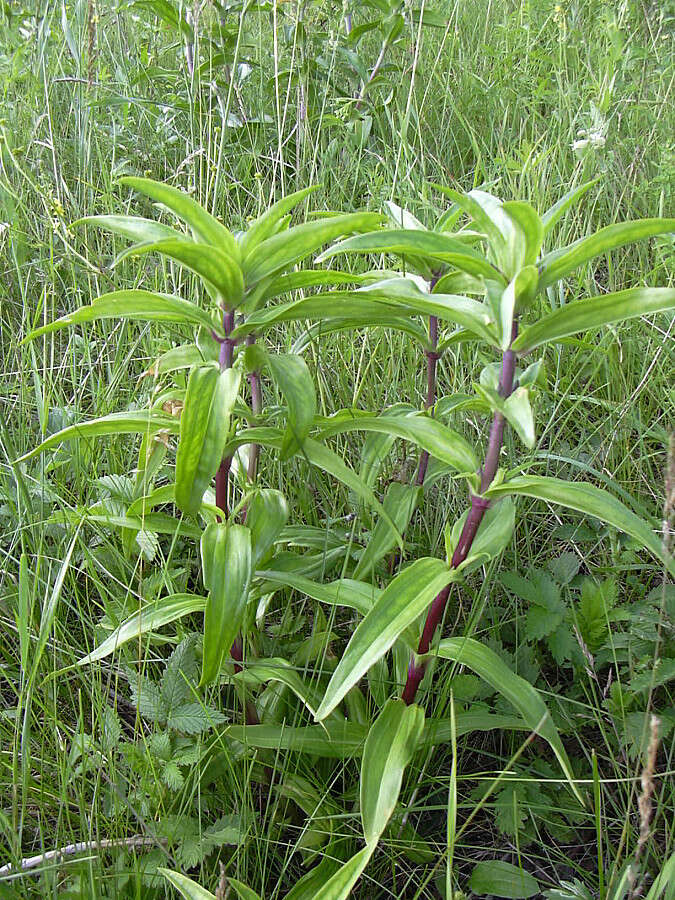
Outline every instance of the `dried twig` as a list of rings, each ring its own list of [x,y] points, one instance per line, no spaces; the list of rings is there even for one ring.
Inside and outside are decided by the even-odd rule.
[[[10,863],[0,867],[0,876],[13,875],[35,869],[43,864],[58,861],[65,857],[86,852],[98,852],[114,848],[135,848],[149,846],[155,847],[159,843],[165,843],[165,840],[141,835],[136,835],[121,839],[103,839],[99,841],[85,841],[72,844],[40,854],[22,859],[19,864],[15,866]]]

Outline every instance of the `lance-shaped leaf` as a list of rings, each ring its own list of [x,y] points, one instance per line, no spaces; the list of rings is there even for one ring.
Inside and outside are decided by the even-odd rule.
[[[340,215],[305,223],[291,228],[279,234],[275,234],[258,244],[245,261],[244,270],[247,284],[251,285],[274,273],[287,268],[306,258],[326,243],[346,233],[374,228],[381,222],[383,217],[379,214],[365,212]]]
[[[383,506],[396,525],[400,533],[404,533],[422,496],[422,486],[404,484],[395,481],[388,486],[385,496]],[[354,579],[361,579],[367,576],[377,562],[396,545],[396,537],[385,520],[379,519],[376,524],[354,572]]]
[[[619,223],[602,228],[590,236],[580,239],[568,246],[545,255],[540,262],[541,274],[539,288],[543,289],[561,279],[597,255],[609,252],[627,244],[661,234],[675,232],[675,219],[666,219],[652,218]]]
[[[509,545],[515,526],[515,504],[508,498],[488,508],[482,519],[468,554],[462,563],[456,567],[456,571],[466,573],[480,567],[499,555]],[[469,512],[468,510],[451,526],[446,526],[445,535],[446,557],[451,560],[458,545]]]
[[[306,683],[290,662],[282,658],[269,658],[262,661],[255,661],[246,665],[244,670],[235,675],[235,680],[257,685],[271,681],[278,682],[287,686],[309,710],[313,715],[320,702],[321,695],[316,686]]]
[[[433,350],[425,329],[410,320],[401,318],[383,307],[382,311],[375,309],[368,315],[362,315],[345,318],[328,318],[313,325],[296,338],[291,349],[295,353],[302,353],[308,347],[327,335],[347,331],[353,332],[362,329],[382,328],[407,334],[419,343],[423,349]],[[467,339],[473,338],[466,331]]]
[[[215,896],[210,892],[188,877],[181,873],[164,868],[158,868],[157,870],[179,893],[186,900],[216,900]]]
[[[371,610],[357,627],[328,685],[324,698],[316,715],[317,720],[322,720],[338,705],[345,695],[361,678],[390,648],[398,637],[426,608],[433,599],[456,575],[443,561],[430,558],[422,558],[410,565],[391,581]]]
[[[493,651],[474,639],[462,637],[441,639],[437,652],[441,658],[448,659],[468,667],[500,693],[516,708],[530,728],[546,740],[553,750],[574,793],[583,805],[583,801],[575,784],[572,769],[558,732],[540,694],[528,681],[512,672],[503,660]]]
[[[302,456],[312,465],[316,466],[339,480],[357,495],[360,499],[387,519],[397,535],[397,542],[401,547],[402,539],[395,526],[377,499],[373,491],[352,468],[346,465],[339,455],[319,442],[307,437],[302,446]],[[280,450],[283,444],[283,436],[279,429],[268,427],[255,427],[242,430],[226,444],[225,455],[231,455],[242,445],[253,443]]]
[[[209,684],[218,677],[223,660],[227,656],[243,622],[251,577],[251,531],[243,525],[213,523],[204,531],[201,542],[201,551],[204,582],[209,591],[204,617],[203,655],[201,685]]]
[[[271,489],[257,490],[247,504],[246,523],[251,532],[252,552],[252,569],[254,570],[266,556],[279,536],[289,517],[289,509],[284,495],[279,491]]]
[[[183,512],[194,515],[199,512],[204,492],[218,469],[223,456],[223,450],[227,439],[230,413],[237,396],[241,375],[239,370],[231,369],[220,372],[217,366],[202,366],[191,369],[180,426],[180,436],[176,459],[176,503]]]
[[[503,254],[506,244],[506,236],[513,227],[511,222],[501,210],[501,200],[486,192],[474,189],[466,194],[440,185],[433,185],[439,189],[472,218],[480,230],[484,232],[497,255]]]
[[[195,236],[204,243],[211,244],[233,258],[237,262],[241,256],[233,235],[228,229],[190,196],[175,187],[146,178],[128,176],[120,179],[120,183],[126,185],[165,206],[192,229]]]
[[[331,247],[317,258],[317,262],[322,262],[341,253],[387,253],[403,256],[420,257],[427,260],[444,262],[471,275],[500,281],[504,278],[497,269],[485,260],[484,256],[454,235],[430,231],[399,229],[383,229],[382,231],[351,237]]]
[[[501,209],[509,217],[514,227],[507,239],[507,247],[511,263],[517,272],[523,267],[531,266],[536,262],[543,243],[544,235],[544,228],[543,223],[537,212],[530,204],[520,201],[509,201],[502,204]]]
[[[544,476],[526,475],[512,478],[489,489],[485,495],[489,497],[498,497],[510,494],[528,496],[566,507],[592,516],[601,520],[636,539],[667,567],[671,574],[675,576],[675,561],[672,556],[665,557],[661,541],[653,527],[634,513],[607,491],[583,482],[568,482],[560,479]]]
[[[184,266],[210,284],[222,297],[227,308],[233,308],[239,305],[243,299],[244,285],[241,267],[231,257],[214,246],[180,237],[136,244],[121,252],[116,259],[115,264],[130,256],[138,256],[156,252],[167,257]]]
[[[317,189],[319,185],[314,185],[295,192],[272,204],[268,209],[252,222],[247,230],[241,238],[241,253],[244,260],[251,254],[260,243],[274,234],[281,219],[289,213],[311,193]]]
[[[280,454],[282,460],[287,459],[302,448],[305,439],[310,431],[316,411],[316,394],[312,377],[306,362],[301,356],[292,354],[267,354],[266,359],[273,378],[281,391],[286,402],[288,419]]]
[[[527,448],[533,448],[536,441],[534,419],[530,403],[528,389],[524,387],[518,387],[505,401],[494,389],[478,384],[473,384],[476,392],[490,407],[495,412],[500,412],[513,427]]]
[[[462,327],[467,329],[494,346],[499,346],[499,340],[486,305],[468,297],[436,293],[429,294],[421,290],[413,280],[408,278],[387,279],[360,289],[353,293],[357,297],[362,294],[367,298],[379,299],[390,304],[400,304],[405,310],[412,311],[422,315],[432,315],[442,320],[453,322]]]
[[[347,900],[353,887],[365,869],[375,849],[375,844],[365,847],[345,863],[341,867],[318,891],[315,895],[315,900]]]
[[[136,242],[143,242],[160,241],[166,239],[179,239],[185,236],[171,227],[152,220],[139,217],[116,215],[101,215],[97,216],[84,217],[73,222],[71,227],[82,225],[92,225],[120,235]]]
[[[675,288],[634,288],[618,292],[573,302],[555,310],[524,329],[513,344],[513,350],[523,355],[544,344],[554,342],[575,333],[601,327],[635,317],[667,311],[675,309]]]
[[[551,231],[568,210],[578,203],[585,193],[600,180],[600,176],[571,190],[564,195],[551,207],[543,214],[542,219],[545,234],[549,234]]]
[[[179,423],[175,418],[152,411],[143,411],[114,413],[88,421],[68,426],[56,433],[51,435],[36,447],[18,459],[17,462],[24,462],[62,443],[70,440],[91,438],[109,435],[140,433],[153,433],[159,431],[178,433]]]
[[[203,326],[221,332],[220,326],[213,322],[209,314],[192,303],[177,297],[140,290],[123,290],[102,295],[91,303],[31,332],[25,340],[33,340],[41,336],[69,326],[98,320],[123,318],[144,321],[159,321],[184,323]]]
[[[187,615],[205,610],[206,597],[189,594],[173,594],[143,608],[126,619],[92,652],[78,661],[77,665],[81,666],[107,657],[125,644]]]
[[[313,599],[331,606],[341,606],[354,609],[364,616],[368,614],[384,591],[372,585],[352,579],[342,579],[328,583],[318,583],[302,575],[292,572],[279,571],[271,568],[260,570],[255,574],[269,582],[286,586],[298,591]],[[273,559],[270,564],[274,563]]]
[[[391,435],[413,442],[436,458],[463,473],[474,472],[478,469],[478,461],[471,447],[463,437],[440,422],[425,415],[375,416],[356,410],[343,410],[328,418],[320,420],[320,433],[323,437],[360,430]]]
[[[408,706],[400,699],[389,699],[370,730],[364,750],[360,784],[360,801],[363,832],[367,845],[377,843],[396,807],[405,769],[412,758],[424,727],[424,710],[415,704]]]

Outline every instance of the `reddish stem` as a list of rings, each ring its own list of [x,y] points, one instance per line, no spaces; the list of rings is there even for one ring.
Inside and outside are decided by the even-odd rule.
[[[427,362],[427,394],[424,409],[431,410],[435,404],[436,398],[436,373],[439,356],[436,351],[438,340],[438,320],[436,316],[430,316],[429,325],[429,334],[431,349],[425,351]],[[423,450],[420,455],[418,471],[416,481],[418,485],[422,485],[425,478],[429,460],[429,451]],[[432,288],[437,278],[433,278],[431,284]]]
[[[450,564],[452,568],[457,568],[467,557],[485,512],[489,507],[489,502],[482,497],[472,496],[470,509]],[[505,420],[501,413],[494,413],[484,465],[481,474],[480,490],[481,495],[488,489],[497,471],[503,438]],[[418,648],[417,656],[423,656],[428,653],[435,632],[442,620],[450,590],[449,584],[436,597],[432,603],[425,622]],[[409,705],[414,702],[416,694],[425,672],[425,665],[413,655],[409,664],[408,677],[402,695],[404,702]],[[503,353],[499,392],[501,397],[505,399],[512,394],[515,371],[516,355],[510,348]],[[517,322],[514,320],[511,343],[515,339],[517,332]]]
[[[251,404],[253,415],[258,416],[262,410],[262,397],[260,373],[257,371],[253,371],[248,375],[251,394]],[[257,475],[257,468],[259,456],[259,444],[252,444],[250,451],[247,474],[250,482],[255,482]],[[255,343],[255,334],[248,334],[245,342],[250,346]]]

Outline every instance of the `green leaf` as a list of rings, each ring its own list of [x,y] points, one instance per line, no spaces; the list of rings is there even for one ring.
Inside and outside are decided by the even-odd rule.
[[[405,769],[413,756],[424,726],[424,710],[415,704],[408,706],[401,699],[391,699],[386,704],[371,728],[365,745],[361,770],[360,795],[361,817],[366,844],[373,845],[377,843],[396,807]]]
[[[394,578],[380,596],[371,610],[357,627],[328,685],[324,698],[316,715],[318,722],[326,717],[377,660],[387,652],[399,636],[425,609],[438,592],[452,580],[454,574],[443,561],[430,558],[422,558],[410,565]]]
[[[114,413],[98,418],[69,426],[45,439],[42,443],[18,459],[17,462],[24,462],[55,446],[69,440],[89,438],[111,435],[165,431],[176,434],[179,427],[178,419],[147,410],[143,411]]]
[[[347,900],[353,887],[366,867],[375,849],[375,844],[365,847],[348,861],[331,877],[325,883],[316,893],[315,900]]]
[[[290,354],[267,354],[267,362],[274,380],[284,396],[287,408],[288,420],[279,458],[286,460],[301,449],[311,428],[316,411],[316,394],[313,380],[307,364],[301,356]]]
[[[215,523],[208,526],[202,536],[201,551],[205,583],[209,590],[204,616],[204,649],[200,687],[213,682],[218,676],[223,660],[227,656],[242,624],[247,603],[251,573],[251,532],[246,526],[233,524]]]
[[[233,887],[239,900],[262,900],[259,894],[251,888],[238,880],[228,876],[228,883],[230,887]]]
[[[324,855],[318,864],[298,880],[288,894],[285,895],[284,900],[315,900],[317,892],[336,872],[340,867],[340,862],[328,855]],[[331,852],[329,847],[325,854]]]
[[[116,215],[101,215],[81,218],[72,223],[71,227],[82,225],[91,225],[102,228],[137,242],[147,242],[167,239],[182,238],[181,233],[170,227],[152,220],[139,217]]]
[[[634,288],[618,292],[573,302],[555,310],[523,330],[513,344],[513,349],[522,356],[543,344],[557,341],[567,336],[631,318],[675,309],[675,288]]]
[[[117,319],[123,318],[144,321],[159,321],[184,323],[203,326],[218,331],[222,330],[211,318],[209,314],[192,303],[174,296],[141,290],[123,290],[102,295],[90,304],[33,331],[23,341],[28,341],[72,325],[112,318]]]
[[[515,526],[515,505],[512,501],[508,503],[501,502],[490,507],[484,515],[466,558],[454,571],[466,573],[482,566],[503,552],[510,542]],[[445,535],[446,557],[451,560],[459,542],[469,511],[467,510],[455,523],[452,527],[446,526]]]
[[[356,410],[341,410],[331,417],[319,420],[321,438],[359,430],[382,433],[407,440],[419,446],[435,458],[451,466],[461,473],[475,472],[479,466],[477,458],[468,442],[460,435],[437,420],[425,415],[385,415],[375,416]]]
[[[170,258],[189,269],[216,289],[222,297],[226,307],[230,309],[240,305],[244,295],[244,285],[242,271],[237,262],[216,247],[179,237],[133,245],[118,255],[115,264],[130,256],[138,256],[156,252]]]
[[[495,389],[478,384],[474,384],[474,389],[478,395],[494,412],[498,412],[505,417],[512,426],[527,448],[532,449],[536,443],[535,426],[534,419],[529,399],[529,390],[525,387],[518,387],[505,401]]]
[[[279,491],[271,489],[263,489],[255,492],[253,496],[248,502],[246,516],[246,524],[251,532],[252,554],[252,571],[263,560],[280,534],[288,519],[290,513],[287,502],[283,494]]]
[[[422,291],[411,278],[389,278],[352,292],[352,296],[372,298],[388,303],[394,313],[413,312],[423,315],[432,315],[444,321],[450,321],[470,331],[493,346],[499,346],[499,340],[486,305],[471,298],[435,292],[431,294]],[[329,299],[337,291],[324,295]],[[394,304],[403,307],[397,311]]]
[[[167,879],[171,885],[177,889],[181,896],[187,900],[216,900],[214,895],[183,874],[163,868],[158,868],[158,872],[162,874]]]
[[[551,207],[546,211],[542,217],[545,234],[549,234],[558,222],[567,211],[578,202],[585,193],[601,179],[599,177],[571,190],[565,194]]]
[[[367,735],[366,726],[343,719],[334,720],[330,719],[320,725],[300,727],[292,727],[285,724],[277,725],[231,725],[226,732],[227,736],[247,746],[262,749],[280,750],[299,752],[320,757],[340,759],[358,756],[362,753]]]
[[[238,393],[241,374],[238,369],[229,369],[222,372],[214,365],[194,367],[190,373],[180,424],[180,435],[176,459],[176,503],[183,512],[195,515],[199,512],[204,493],[220,465],[228,435],[230,414]]]
[[[81,666],[109,656],[126,643],[189,614],[202,611],[206,604],[206,598],[191,594],[173,594],[142,608],[139,612],[132,615],[119,626],[92,652],[78,661],[76,665]]]
[[[558,281],[594,257],[633,242],[662,234],[675,232],[675,219],[667,219],[651,218],[619,223],[602,228],[590,236],[580,239],[568,246],[545,255],[540,262],[541,275],[539,286],[540,290]]]
[[[465,194],[445,187],[437,186],[442,189],[443,193],[468,214],[480,229],[485,233],[498,256],[502,253],[505,247],[505,241],[504,214],[499,215],[499,210],[501,203],[497,198],[483,191],[473,190]]]
[[[243,266],[247,284],[251,285],[274,273],[287,268],[306,258],[326,243],[343,234],[375,227],[383,220],[380,214],[364,212],[360,213],[340,215],[301,224],[281,233],[273,235],[257,245],[247,258]]]
[[[333,318],[327,318],[314,324],[296,338],[292,347],[292,352],[301,353],[311,344],[316,342],[327,335],[345,331],[353,332],[359,329],[370,329],[376,327],[397,331],[409,335],[425,349],[431,349],[427,335],[424,329],[414,322],[397,316],[385,308],[380,309],[373,309],[369,315]]]
[[[538,271],[535,265],[528,265],[519,270],[503,292],[499,306],[500,318],[501,350],[508,349],[512,341],[512,329],[514,315],[522,313],[531,303],[536,295],[538,279]]]
[[[403,256],[421,257],[426,260],[443,262],[476,277],[482,277],[503,282],[503,277],[497,269],[485,260],[484,256],[454,236],[442,233],[423,230],[384,229],[380,231],[348,238],[331,247],[317,258],[317,262],[323,262],[341,253],[387,253]]]
[[[311,193],[317,189],[319,185],[314,185],[292,193],[271,205],[266,211],[253,221],[241,239],[241,247],[242,257],[245,262],[261,242],[272,236],[275,232],[280,220],[307,197]]]
[[[529,682],[512,672],[504,662],[496,653],[472,638],[458,637],[440,640],[437,652],[439,657],[452,660],[471,669],[501,694],[515,707],[532,730],[543,737],[548,742],[559,761],[572,790],[583,805],[583,801],[574,781],[574,776],[566,753],[559,735],[546,706],[539,693]]]
[[[673,853],[666,862],[655,879],[646,897],[646,900],[658,900],[667,888],[675,883],[675,853]]]
[[[528,203],[521,201],[508,201],[503,203],[501,209],[511,220],[515,226],[515,232],[511,238],[509,250],[513,261],[518,269],[531,266],[536,262],[543,243],[545,233],[543,222],[534,208]]]
[[[258,684],[273,681],[281,683],[287,686],[309,710],[313,714],[318,707],[321,697],[319,691],[312,685],[306,683],[291,664],[283,658],[269,658],[263,661],[255,661],[247,664],[246,668],[235,676],[236,680],[254,684]]]
[[[513,478],[489,489],[485,495],[489,497],[497,497],[511,494],[522,495],[544,500],[590,515],[603,521],[636,539],[666,566],[671,575],[675,575],[675,561],[671,556],[664,557],[661,541],[651,526],[605,490],[583,482],[571,482],[549,477],[528,475]]]
[[[479,896],[487,895],[514,900],[525,900],[536,895],[540,895],[540,885],[534,877],[520,868],[501,860],[492,860],[476,863],[469,881],[469,886],[472,892]]]
[[[404,533],[414,512],[419,504],[422,494],[421,486],[403,484],[399,482],[392,482],[387,488],[384,500],[383,507],[394,522],[400,533]],[[372,570],[373,566],[389,552],[396,544],[396,537],[386,520],[379,519],[376,524],[365,548],[353,573],[355,579],[362,579]]]
[[[203,242],[214,246],[238,262],[240,256],[239,249],[231,232],[186,193],[169,185],[141,177],[122,177],[119,182],[145,195],[155,201],[164,205],[191,228],[196,237]]]

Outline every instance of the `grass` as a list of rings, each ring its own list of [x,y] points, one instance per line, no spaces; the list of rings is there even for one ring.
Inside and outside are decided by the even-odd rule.
[[[21,346],[28,331],[114,287],[138,285],[191,297],[195,283],[169,264],[148,259],[107,266],[122,243],[67,225],[81,216],[119,211],[132,201],[115,177],[143,173],[189,188],[234,228],[278,196],[320,180],[313,207],[348,211],[393,200],[430,219],[438,200],[429,183],[487,184],[501,196],[527,199],[544,210],[571,186],[598,176],[598,184],[559,230],[561,243],[622,218],[673,213],[673,6],[642,3],[510,3],[505,0],[440,3],[448,28],[413,30],[389,53],[363,112],[373,120],[369,138],[362,140],[346,113],[346,70],[328,37],[341,24],[331,4],[306,4],[302,31],[284,32],[301,14],[295,3],[275,7],[276,42],[267,13],[252,11],[243,32],[232,15],[232,41],[257,62],[239,90],[231,91],[210,51],[216,88],[188,75],[180,39],[141,8],[99,5],[91,43],[86,2],[63,6],[51,3],[3,4],[0,19],[7,46],[0,58],[3,132],[0,175],[0,354],[0,615],[2,622],[0,692],[0,864],[77,842],[143,836],[155,842],[147,853],[98,852],[42,865],[38,874],[0,881],[0,897],[156,897],[166,889],[139,874],[143,862],[186,868],[190,835],[166,832],[166,821],[195,820],[198,834],[222,814],[244,815],[246,838],[222,851],[228,874],[254,885],[267,899],[285,895],[326,829],[359,835],[353,796],[339,794],[358,775],[357,763],[315,764],[303,756],[269,755],[289,789],[260,798],[251,767],[215,729],[200,744],[200,770],[219,769],[212,783],[184,769],[180,786],[159,790],[167,755],[129,704],[129,688],[119,665],[73,668],[100,636],[100,618],[115,619],[166,589],[179,590],[195,578],[196,559],[189,543],[163,543],[154,562],[126,558],[105,528],[85,524],[57,583],[74,531],[48,521],[54,513],[96,503],[109,485],[99,479],[133,470],[135,445],[126,437],[62,450],[48,469],[46,458],[21,469],[12,462],[60,422],[144,404],[153,386],[141,376],[160,351],[181,337],[180,329],[106,323]],[[521,862],[547,889],[578,877],[598,897],[618,879],[637,842],[641,736],[653,708],[663,721],[647,867],[654,874],[673,851],[673,696],[667,682],[646,694],[628,686],[673,648],[673,593],[645,608],[645,597],[661,585],[662,572],[627,542],[533,503],[523,507],[516,541],[500,563],[452,598],[445,624],[475,622],[478,637],[501,647],[518,671],[543,689],[581,778],[597,759],[597,800],[582,814],[564,790],[545,747],[528,748],[512,765],[523,735],[472,733],[458,743],[458,821],[464,820],[499,776],[498,786],[454,847],[454,875],[464,891],[473,865],[482,858]],[[614,329],[547,357],[551,389],[539,398],[539,441],[529,460],[539,474],[610,479],[653,517],[661,515],[668,430],[673,416],[673,322],[663,316]],[[600,582],[614,578],[619,615],[586,667],[556,665],[544,643],[524,634],[525,604],[498,579],[498,572],[542,568],[565,552],[575,554],[581,572]],[[386,331],[324,340],[307,351],[324,415],[351,404],[370,409],[424,400],[424,364],[410,343]],[[416,861],[399,853],[405,833],[391,832],[355,896],[440,897],[451,754],[449,745],[418,759],[406,778],[407,813],[421,836]],[[290,497],[294,520],[344,531],[354,527],[350,497],[299,461],[282,471],[268,461],[264,479]],[[668,284],[674,247],[665,241],[624,250],[567,282],[567,299],[642,284]],[[289,639],[329,630],[346,637],[350,623],[297,596],[287,608],[274,609],[261,636],[261,656],[285,655]],[[465,500],[445,480],[432,487],[407,536],[409,556],[442,554],[442,524],[459,516]],[[428,716],[447,716],[451,699],[497,702],[447,665],[439,672]],[[438,370],[441,395],[470,389],[477,362],[459,348],[445,355]],[[582,131],[604,131],[605,145],[579,156],[570,147]],[[143,671],[158,678],[170,648],[156,646],[141,663]],[[213,891],[218,883],[218,856],[211,854],[197,877]],[[229,717],[239,716],[236,700],[213,693],[209,702]],[[55,612],[40,658],[36,654],[50,596]],[[473,439],[486,431],[480,417],[469,417],[463,426]],[[379,47],[366,38],[359,51],[372,67]],[[361,446],[346,438],[335,446],[356,461]],[[298,84],[309,113],[298,131]],[[278,333],[279,347],[289,348],[299,328]],[[239,127],[222,125],[243,109],[248,119]],[[575,610],[581,602],[574,586],[563,591]],[[281,698],[268,687],[263,700],[271,709]],[[392,477],[406,467],[399,444]],[[21,554],[29,561],[26,578],[18,578]],[[306,820],[287,796],[300,797]]]

